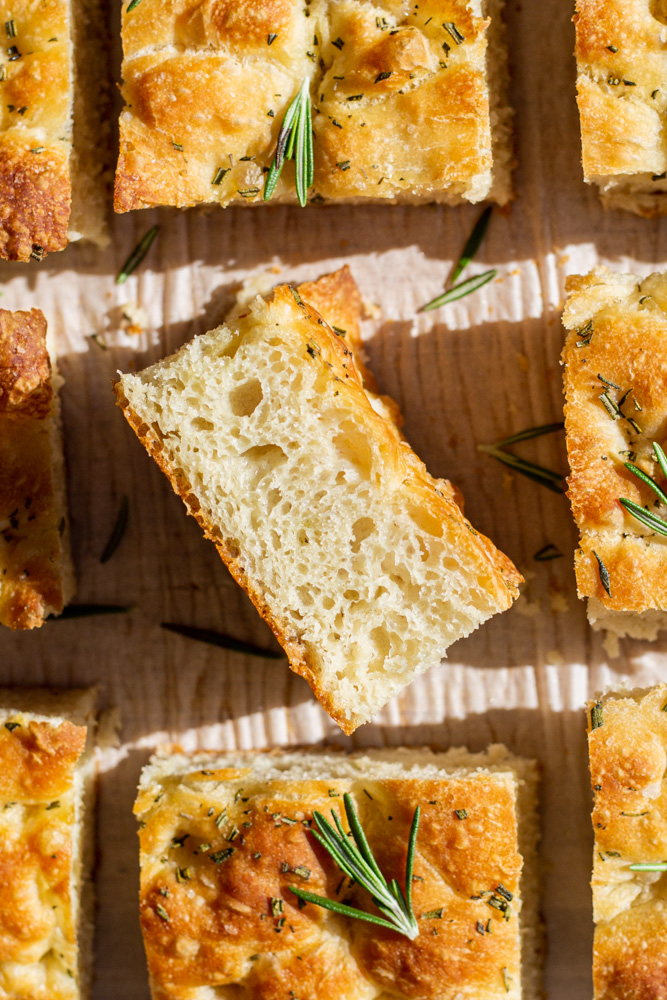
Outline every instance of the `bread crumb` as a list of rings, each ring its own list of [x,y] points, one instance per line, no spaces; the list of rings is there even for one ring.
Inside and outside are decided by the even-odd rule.
[[[546,653],[545,660],[548,665],[560,666],[564,664],[564,658],[562,654],[556,650],[551,650]]]
[[[619,657],[620,653],[620,644],[618,635],[605,630],[602,645],[605,652],[610,659],[615,659]]]
[[[368,300],[362,300],[363,316],[364,319],[380,319],[382,315],[382,311],[379,305]]]

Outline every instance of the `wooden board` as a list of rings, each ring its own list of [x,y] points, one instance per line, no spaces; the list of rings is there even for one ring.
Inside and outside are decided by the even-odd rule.
[[[104,755],[98,821],[96,1000],[147,1000],[148,990],[137,915],[137,840],[131,809],[139,771],[153,747],[165,742],[225,748],[326,742],[354,746],[409,743],[466,744],[476,750],[496,740],[543,763],[543,897],[548,939],[547,984],[551,1000],[588,1000],[591,994],[590,801],[582,707],[585,698],[610,683],[650,684],[666,676],[667,639],[652,645],[625,641],[619,658],[610,661],[575,595],[572,559],[576,536],[566,500],[514,476],[475,448],[529,426],[561,419],[560,310],[564,277],[600,262],[646,274],[667,264],[666,223],[602,212],[595,192],[582,184],[574,81],[572,4],[558,0],[508,3],[519,168],[516,173],[517,200],[508,214],[496,214],[475,268],[499,267],[499,281],[439,313],[416,315],[416,308],[439,292],[480,209],[367,207],[234,209],[203,213],[151,212],[115,219],[109,251],[75,247],[40,264],[0,266],[3,308],[41,307],[55,333],[65,387],[63,395],[74,551],[81,601],[131,603],[137,607],[127,616],[51,623],[33,634],[0,634],[0,684],[99,685],[102,705],[121,709],[122,746]],[[528,578],[525,596],[516,607],[452,648],[449,660],[417,683],[348,741],[315,703],[306,684],[283,665],[223,652],[163,632],[160,621],[175,621],[216,628],[270,647],[274,640],[126,425],[110,388],[116,371],[142,367],[220,321],[241,281],[271,269],[293,282],[314,276],[349,262],[367,300],[381,306],[381,315],[365,324],[369,358],[383,390],[395,396],[405,413],[407,435],[434,475],[449,476],[463,489],[470,520],[513,558]],[[139,274],[118,288],[113,277],[139,236],[157,220],[162,232]],[[567,470],[561,434],[523,445],[523,454],[553,468]],[[98,561],[124,495],[131,501],[128,533],[110,563]],[[146,332],[138,336],[118,331],[122,305],[137,302],[146,312]],[[536,564],[532,554],[551,541],[566,554],[560,561]],[[89,338],[97,333],[108,349]]]

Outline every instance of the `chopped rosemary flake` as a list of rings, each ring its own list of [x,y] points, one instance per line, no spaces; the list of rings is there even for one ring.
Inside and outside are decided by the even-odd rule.
[[[391,77],[393,71],[385,71],[379,73],[374,82],[377,84],[378,83],[387,79]]]
[[[512,979],[506,967],[504,967],[501,971],[505,992],[509,994],[511,986],[512,982]]]
[[[667,872],[667,862],[655,862],[651,863],[645,862],[647,863],[639,863],[631,864],[629,867],[631,871]]]
[[[283,119],[278,137],[275,155],[266,179],[263,198],[266,202],[272,197],[286,160],[295,159],[295,184],[298,201],[301,206],[305,208],[308,190],[314,183],[314,161],[312,115],[310,92],[310,80],[305,78],[299,91],[290,104]]]
[[[45,250],[42,246],[37,244],[33,244],[31,248],[30,259],[40,262],[44,259],[45,254]]]
[[[110,560],[120,544],[126,532],[129,514],[129,501],[127,496],[124,496],[121,501],[120,509],[108,540],[100,558],[100,563],[104,564]]]
[[[245,198],[249,198],[254,196],[259,193],[260,189],[259,187],[253,187],[245,189],[238,189],[237,192],[241,197]]]
[[[49,811],[53,809],[61,807],[60,806],[60,802],[59,800],[55,800],[50,803],[46,807],[46,811]]]
[[[220,864],[230,859],[235,852],[235,848],[232,847],[208,854],[208,858],[216,864]]]
[[[214,822],[217,828],[220,829],[223,824],[227,821],[227,812],[226,807],[217,817]]]
[[[563,555],[553,543],[549,543],[533,555],[533,560],[540,562],[544,562],[553,560],[564,557]]]
[[[134,271],[139,266],[146,256],[159,231],[159,226],[155,225],[148,230],[128,257],[123,265],[116,278],[116,284],[123,284]]]
[[[513,901],[513,894],[508,890],[501,883],[496,886],[495,892],[501,896],[509,902]]]
[[[239,835],[240,831],[236,826],[233,826],[226,839],[229,842],[233,842]]]
[[[284,907],[284,903],[281,898],[271,897],[270,900],[270,904],[272,916],[276,917],[283,913]]]
[[[599,373],[596,378],[603,384],[609,388],[612,388],[620,391],[620,387],[614,383],[606,379]]]
[[[226,174],[230,172],[231,168],[227,168],[219,167],[217,170],[212,183],[217,186],[220,185]]]
[[[11,45],[7,50],[8,61],[10,62],[15,61],[21,58],[21,54],[16,45]],[[19,114],[23,113],[20,109]],[[23,111],[27,110],[25,107]]]
[[[484,922],[478,921],[476,923],[476,928],[477,932],[481,935],[485,935],[485,927],[483,923]]]
[[[641,818],[650,814],[648,810],[637,814],[629,813],[622,811],[621,815],[627,818]]]
[[[454,811],[456,816],[460,821],[467,819],[468,814],[466,809],[458,809]]]
[[[335,334],[340,337],[345,337],[347,332],[346,330],[336,326],[332,326],[332,329]]]
[[[502,897],[494,893],[486,900],[486,904],[502,912],[505,920],[509,920],[511,915],[511,907],[508,901]]]
[[[284,658],[285,653],[265,649],[216,631],[180,624],[162,622],[161,627],[166,630],[197,641],[248,655],[252,655],[261,658],[275,660]]]
[[[347,97],[346,100],[349,101],[358,101],[362,100],[364,95],[362,94],[358,94],[356,95],[352,95]]]
[[[5,728],[10,732],[12,732],[18,728],[21,728],[21,724],[17,722],[5,722]]]
[[[179,867],[176,871],[176,878],[177,882],[181,883],[188,880],[192,879],[192,873],[190,867]]]
[[[345,874],[369,892],[382,917],[376,916],[334,900],[314,894],[302,889],[289,886],[290,891],[306,902],[316,904],[345,916],[363,920],[398,932],[414,940],[420,932],[412,908],[412,882],[414,858],[420,813],[419,805],[415,810],[408,840],[404,891],[395,879],[388,883],[381,871],[372,852],[358,818],[351,796],[347,792],[344,796],[345,811],[351,835],[347,834],[337,813],[332,808],[331,812],[336,828],[318,811],[314,811],[313,818],[318,830],[312,829],[313,835]]]
[[[346,171],[350,169],[350,159],[345,161],[337,162],[336,167],[343,171]]]
[[[184,149],[183,145],[172,140],[172,145],[175,150],[180,151],[182,152]]]
[[[478,290],[491,281],[497,276],[497,269],[491,269],[453,286],[442,294],[421,307],[420,311],[424,312],[433,310],[451,302],[455,301],[468,295]]]
[[[337,39],[331,43],[341,51],[345,43],[344,42],[339,36]]]
[[[17,37],[17,32],[16,23],[14,19],[5,22],[5,27],[7,38],[13,38]]]
[[[465,41],[465,37],[459,30],[453,22],[444,22],[443,27],[452,38],[457,45],[461,44]]]
[[[421,919],[442,919],[444,910],[444,907],[425,912],[421,915]]]
[[[32,153],[37,154],[44,152],[45,148],[45,147],[41,146],[39,147],[34,147],[30,149],[31,154]]]
[[[268,46],[271,46],[275,40],[278,36],[277,33],[272,32],[268,34],[267,41]]]
[[[611,52],[615,54],[619,51],[617,47],[615,45],[611,44],[607,46],[607,49]]]
[[[293,873],[297,875],[305,880],[309,879],[311,874],[311,870],[301,864],[293,869]]]
[[[155,907],[155,911],[158,916],[165,922],[169,922],[170,918],[168,913],[162,905],[158,903]],[[135,1],[139,3],[139,0]]]
[[[586,325],[579,330],[576,331],[576,335],[581,339],[575,346],[579,348],[584,347],[589,345],[594,332],[593,327],[593,322],[591,319]]]
[[[590,713],[591,731],[593,731],[603,726],[604,723],[602,702],[598,702],[592,706]]]
[[[80,604],[76,605],[70,605],[64,608],[60,615],[56,616],[49,616],[49,620],[55,621],[103,615],[111,615],[128,613],[134,609],[134,605],[92,604]]]
[[[338,792],[334,789],[329,789],[328,792],[329,797],[340,797],[340,793]]]
[[[460,257],[452,273],[451,280],[452,284],[456,282],[477,253],[487,231],[493,209],[490,205],[480,215],[464,247]]]
[[[597,560],[599,571],[600,580],[603,587],[609,597],[612,598],[609,573],[607,569],[598,554],[593,549],[593,554]]]

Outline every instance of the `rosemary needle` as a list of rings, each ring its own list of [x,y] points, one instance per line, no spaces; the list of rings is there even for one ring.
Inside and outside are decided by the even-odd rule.
[[[493,209],[493,206],[489,206],[482,213],[478,219],[465,245],[461,255],[452,273],[451,279],[451,283],[454,284],[477,253],[487,231]]]
[[[159,231],[159,226],[155,225],[145,234],[126,260],[116,278],[116,284],[123,284],[145,258],[149,250]]]
[[[301,206],[306,207],[307,191],[314,183],[314,161],[312,115],[310,92],[310,80],[306,78],[296,96],[288,107],[279,132],[275,155],[266,179],[263,197],[266,202],[272,197],[286,160],[295,159],[295,184],[298,201]]]
[[[102,564],[106,563],[113,555],[123,539],[127,527],[129,512],[129,501],[126,495],[122,499],[120,509],[108,540],[100,558]]]
[[[561,422],[533,427],[517,433],[491,445],[478,445],[477,449],[511,468],[515,471],[557,493],[565,492],[564,478],[561,474],[519,457],[504,449],[509,446],[527,440],[550,434],[563,429],[565,424]]]
[[[667,872],[667,862],[660,862],[650,863],[646,863],[636,863],[629,866],[630,870],[635,871],[662,872]]]
[[[433,310],[454,301],[473,293],[491,281],[497,276],[497,269],[491,269],[464,281],[454,286],[422,307],[420,311],[424,312]]]
[[[495,443],[494,448],[502,448],[527,440],[547,435],[564,429],[564,422],[557,422],[538,426],[524,430]]]
[[[360,919],[398,932],[413,940],[419,935],[419,928],[413,911],[411,900],[414,858],[420,814],[419,805],[415,810],[409,836],[407,854],[404,892],[394,878],[389,884],[381,871],[369,845],[349,793],[344,794],[344,807],[351,832],[347,835],[336,812],[332,809],[331,814],[336,826],[335,830],[322,813],[315,811],[312,816],[318,829],[310,829],[313,835],[347,876],[368,891],[383,916],[379,917],[329,898],[320,896],[303,889],[291,886],[289,890],[303,900],[352,918]]]
[[[216,631],[187,625],[163,622],[160,626],[164,629],[194,640],[234,651],[267,659],[281,659],[285,656],[284,652],[265,649]]]

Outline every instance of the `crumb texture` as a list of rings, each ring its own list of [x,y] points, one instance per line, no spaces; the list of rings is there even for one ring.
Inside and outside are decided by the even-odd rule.
[[[417,674],[438,663],[449,645],[513,602],[520,578],[514,566],[464,519],[451,483],[433,480],[392,421],[390,404],[365,389],[344,329],[330,327],[291,287],[280,286],[268,302],[258,297],[245,315],[189,343],[177,354],[137,375],[124,375],[116,386],[119,402],[136,431],[271,626],[288,653],[292,668],[306,677],[327,710],[348,732],[368,719]],[[344,270],[339,280],[352,281]]]
[[[595,929],[594,960],[595,1000],[662,1000],[667,973],[667,872],[631,871],[630,865],[667,860],[667,788],[665,782],[667,751],[667,684],[645,691],[622,691],[603,697],[600,704],[590,703],[588,707],[591,780],[595,798],[592,820],[595,836],[593,890]],[[591,731],[591,711],[596,728]]]
[[[316,201],[479,201],[490,196],[502,204],[510,198],[511,130],[505,96],[506,54],[500,24],[501,0],[428,0],[415,6],[402,0],[313,0],[305,5],[294,0],[265,0],[261,3],[232,0],[186,0],[175,7],[160,0],[143,0],[133,11],[123,10],[123,94],[126,104],[120,120],[120,147],[115,194],[117,212],[165,204],[183,207],[207,202],[248,204],[262,200],[266,173],[272,161],[283,117],[305,79],[309,79],[313,112],[315,181],[310,197]],[[286,164],[273,199],[294,201],[294,165]],[[492,51],[487,50],[488,13],[499,22]]]
[[[584,179],[599,186],[605,206],[613,208],[624,208],[646,217],[667,212],[667,148],[664,141],[664,130],[667,117],[667,91],[664,86],[667,69],[667,8],[662,0],[577,0],[575,20],[578,75],[577,86],[581,124]]]
[[[14,313],[0,309],[0,623],[14,629],[29,629],[41,626],[48,615],[60,613],[74,591],[73,572],[70,560],[60,419],[59,399],[53,388],[50,362],[46,346],[46,321],[39,310]]]
[[[373,751],[352,757],[297,753],[177,756],[154,759],[143,772],[135,812],[141,823],[141,918],[154,1000],[176,1000],[186,994],[196,1000],[211,996],[271,1000],[294,995],[312,1000],[387,1000],[391,997],[427,1000],[517,1000],[537,996],[530,989],[522,993],[521,963],[522,863],[517,832],[518,795],[531,766],[496,747],[493,755],[434,754],[429,751]],[[413,880],[413,908],[421,929],[415,941],[310,904],[300,907],[289,886],[297,886],[363,908],[370,906],[362,891],[348,882],[309,832],[314,810],[343,815],[342,795],[349,792],[381,870],[403,883],[409,829],[417,804],[421,810]]]
[[[665,421],[667,417],[667,275],[657,273],[645,279],[600,268],[588,275],[568,278],[564,323],[569,332],[563,354],[564,369],[566,441],[571,472],[568,482],[572,511],[580,533],[580,546],[575,556],[578,596],[589,599],[589,616],[597,627],[638,637],[653,638],[667,622],[667,538],[645,526],[622,507],[620,498],[629,500],[665,519],[667,515],[651,488],[625,467],[630,461],[664,488],[667,484],[653,453],[653,441],[665,448]],[[609,592],[605,589],[596,553],[609,574]]]

